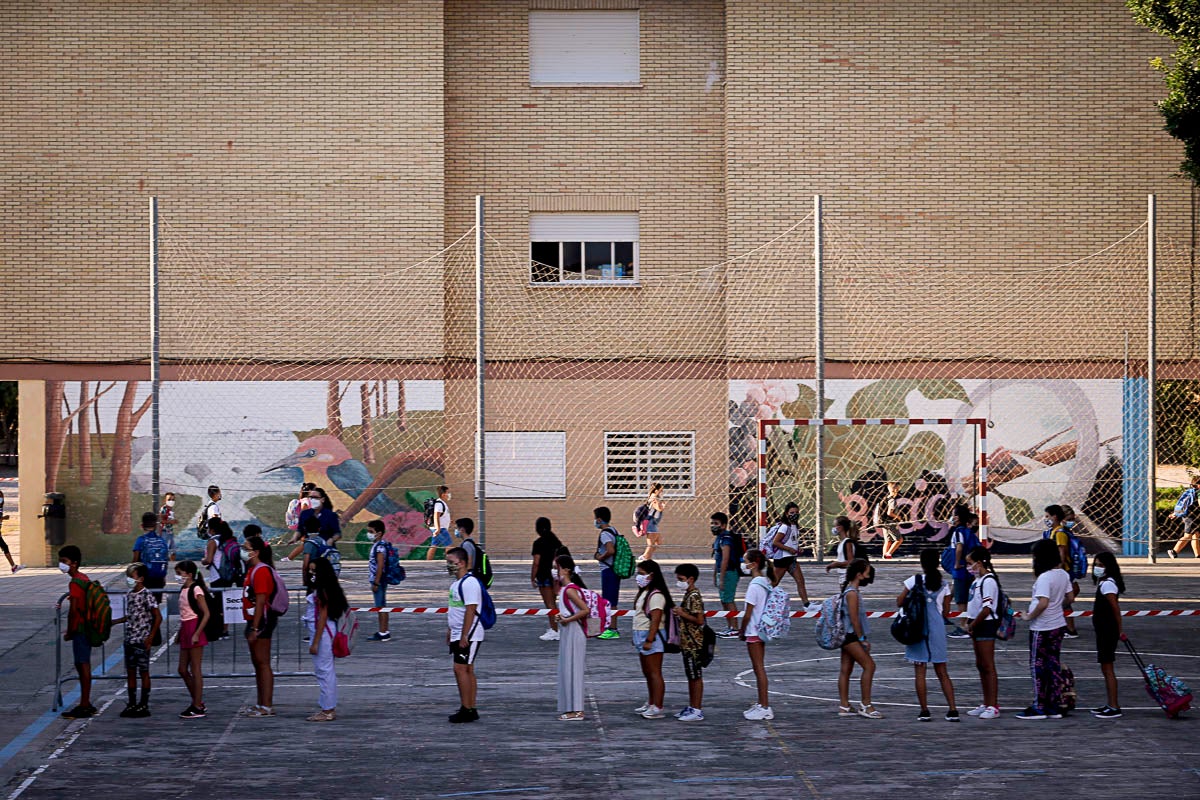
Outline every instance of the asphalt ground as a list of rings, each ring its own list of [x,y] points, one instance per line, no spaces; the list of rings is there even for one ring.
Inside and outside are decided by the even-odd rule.
[[[919,723],[910,667],[880,620],[870,621],[878,668],[873,697],[885,720],[836,717],[836,656],[815,646],[812,620],[794,620],[790,637],[767,648],[774,721],[749,723],[740,714],[754,699],[754,680],[743,644],[725,640],[705,677],[704,723],[643,719],[631,712],[646,696],[627,622],[620,641],[588,641],[586,721],[574,724],[555,720],[556,644],[537,640],[546,625],[542,618],[501,618],[478,657],[480,722],[451,726],[445,716],[458,708],[442,616],[393,615],[391,643],[364,641],[376,627],[368,614],[354,656],[337,662],[340,696],[337,721],[319,724],[304,721],[317,708],[317,687],[310,675],[276,679],[276,718],[247,719],[236,712],[255,697],[251,678],[210,678],[205,686],[209,717],[188,722],[176,716],[188,703],[179,678],[156,678],[150,719],[122,719],[124,680],[98,681],[95,696],[103,712],[91,720],[66,721],[46,713],[53,695],[53,604],[66,582],[56,570],[30,570],[0,578],[0,676],[0,799],[78,796],[137,798],[238,798],[645,797],[741,797],[760,790],[782,797],[882,796],[900,792],[943,797],[1200,797],[1200,712],[1171,721],[1151,703],[1131,659],[1122,653],[1117,664],[1125,717],[1109,722],[1080,712],[1058,721],[1020,721],[1013,717],[1030,699],[1025,628],[997,648],[1003,716],[989,723],[964,716],[981,699],[968,640],[950,640],[950,664],[964,721],[947,724],[937,712],[944,704],[930,674],[932,722]],[[1126,631],[1149,659],[1200,687],[1200,617],[1126,619]],[[1154,566],[1125,562],[1129,590],[1124,609],[1194,608],[1200,563],[1190,558]],[[1082,709],[1104,703],[1089,620],[1079,619],[1080,639],[1066,641],[1063,660],[1076,672]],[[444,605],[448,580],[440,564],[417,564],[389,599],[394,606]],[[501,561],[493,594],[501,607],[536,607],[525,564]],[[880,565],[877,583],[865,591],[869,610],[892,610],[900,581],[917,569],[910,563]],[[281,622],[279,671],[308,671],[307,655],[298,658],[298,608]],[[208,665],[221,672],[245,672],[249,663],[239,634],[214,646]],[[1005,559],[1000,572],[1013,599],[1027,595],[1033,579],[1025,559]],[[667,709],[686,706],[686,686],[678,656],[666,656]],[[363,570],[349,565],[342,576],[355,605],[369,605]],[[807,564],[810,594],[823,598],[835,585],[818,565]],[[171,647],[154,664],[155,675],[174,673],[178,651]],[[118,580],[117,571],[92,569],[91,574]]]

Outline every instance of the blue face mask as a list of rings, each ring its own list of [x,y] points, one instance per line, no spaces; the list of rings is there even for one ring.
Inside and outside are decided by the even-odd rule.
[[[1075,525],[1074,521],[1069,520],[1063,522],[1063,527],[1068,530],[1072,529]]]
[[[600,520],[594,520],[594,526],[598,529],[602,529],[605,527],[605,523],[604,523]]]

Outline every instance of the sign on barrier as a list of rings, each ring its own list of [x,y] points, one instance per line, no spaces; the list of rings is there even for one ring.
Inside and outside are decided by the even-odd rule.
[[[224,621],[228,624],[239,624],[244,622],[241,591],[236,589],[222,592],[223,600],[223,613]]]

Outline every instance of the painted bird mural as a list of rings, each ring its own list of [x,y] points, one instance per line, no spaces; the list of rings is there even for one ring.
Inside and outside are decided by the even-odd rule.
[[[356,459],[339,439],[331,435],[324,434],[310,437],[301,442],[293,453],[262,470],[261,473],[290,468],[298,468],[303,472],[304,480],[312,482],[326,490],[335,508],[343,511],[352,506],[358,509],[365,507],[354,501],[376,482],[363,462]],[[364,509],[377,517],[383,517],[403,511],[407,508],[380,491],[375,491]]]

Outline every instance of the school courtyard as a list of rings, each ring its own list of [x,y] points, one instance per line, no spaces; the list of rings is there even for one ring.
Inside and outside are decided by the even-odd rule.
[[[941,720],[940,694],[931,688],[932,723],[917,723],[911,669],[880,619],[870,621],[878,672],[873,696],[885,720],[836,717],[836,656],[816,648],[810,620],[795,620],[788,639],[767,649],[774,722],[748,723],[740,714],[753,700],[753,681],[743,644],[723,641],[706,677],[705,722],[647,721],[631,713],[645,695],[626,620],[620,641],[588,641],[586,721],[576,724],[555,721],[556,644],[538,641],[545,622],[538,618],[502,618],[488,635],[479,659],[481,721],[460,727],[445,720],[458,706],[444,641],[444,616],[393,616],[391,643],[360,642],[352,656],[337,663],[340,697],[336,722],[315,725],[303,719],[315,709],[317,688],[312,677],[279,677],[276,687],[277,718],[247,719],[236,713],[255,693],[251,678],[209,679],[206,688],[209,717],[189,722],[175,716],[188,703],[178,678],[155,678],[151,719],[122,719],[124,681],[97,681],[98,717],[72,723],[49,713],[54,662],[53,604],[66,583],[57,571],[31,569],[1,579],[0,660],[0,797],[119,796],[129,798],[289,798],[601,797],[740,798],[759,791],[782,797],[892,796],[901,792],[928,796],[1021,798],[1086,793],[1090,798],[1200,797],[1195,713],[1173,721],[1151,704],[1129,656],[1117,657],[1124,718],[1098,721],[1084,711],[1058,721],[1026,722],[1012,716],[1029,701],[1025,625],[1015,640],[998,648],[1002,718],[986,723],[964,716],[980,697],[967,641],[950,640],[950,664],[964,721],[955,725]],[[1126,632],[1150,660],[1196,685],[1200,682],[1200,617],[1126,619]],[[1124,610],[1200,608],[1194,597],[1200,564],[1189,559],[1152,566],[1124,558],[1129,591]],[[1064,644],[1064,661],[1074,669],[1084,710],[1104,701],[1088,619],[1080,619],[1080,638]],[[414,566],[391,602],[404,607],[445,604],[446,577],[441,563]],[[499,607],[532,607],[527,563],[502,562],[493,593]],[[886,564],[865,594],[870,611],[891,610],[899,582],[916,568],[911,564]],[[298,612],[293,605],[280,627],[280,673],[306,669],[309,658],[296,659]],[[999,565],[1007,589],[1020,607],[1032,581],[1025,559],[1012,558]],[[219,669],[247,670],[240,630],[215,648]],[[685,706],[686,689],[677,657],[666,657],[668,709]],[[813,598],[825,597],[835,582],[816,564],[805,566]],[[352,567],[343,575],[353,603],[366,605],[365,576]],[[154,674],[174,672],[177,651],[173,646],[155,661]],[[117,568],[88,569],[93,577],[120,582]],[[123,672],[109,647],[112,675]],[[374,620],[363,616],[365,635],[374,631]]]

